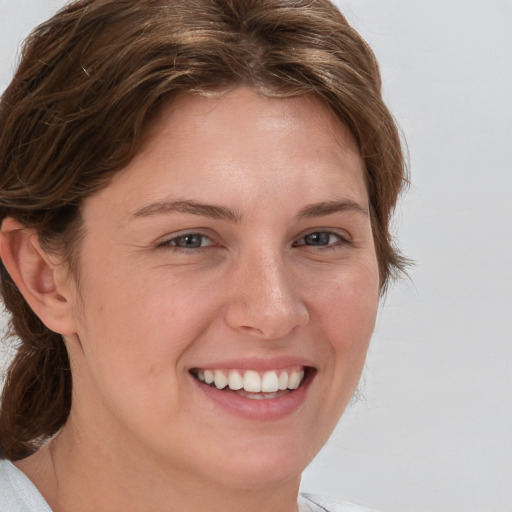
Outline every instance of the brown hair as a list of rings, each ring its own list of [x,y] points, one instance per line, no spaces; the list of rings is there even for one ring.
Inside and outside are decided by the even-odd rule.
[[[36,230],[44,247],[65,253],[72,268],[80,237],[80,206],[83,200],[109,183],[109,179],[129,162],[140,146],[148,118],[175,94],[226,89],[244,83],[265,96],[286,97],[312,93],[323,100],[351,130],[365,163],[373,229],[382,285],[384,291],[389,278],[403,268],[404,260],[394,248],[389,231],[389,220],[406,176],[397,128],[382,100],[379,70],[372,51],[329,0],[109,0],[79,0],[67,6],[28,36],[15,77],[0,101],[0,221],[9,216]],[[57,432],[67,420],[71,404],[71,376],[67,353],[61,336],[47,329],[29,307],[2,264],[0,265],[1,289],[6,309],[11,313],[10,332],[19,342],[18,352],[10,365],[3,391],[0,418],[0,456],[16,460],[33,453],[43,441]]]

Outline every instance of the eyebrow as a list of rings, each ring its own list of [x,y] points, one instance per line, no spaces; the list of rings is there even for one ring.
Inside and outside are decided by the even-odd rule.
[[[329,201],[312,204],[307,206],[301,210],[297,216],[299,218],[312,218],[324,216],[340,212],[349,211],[355,212],[367,216],[369,215],[368,210],[355,201],[349,200],[339,200],[337,201]]]
[[[242,217],[240,213],[225,207],[211,204],[205,204],[190,200],[179,200],[175,201],[170,201],[156,202],[143,207],[134,213],[133,217],[138,218],[145,217],[157,214],[172,213],[183,213],[196,215],[215,219],[226,220],[233,222],[239,222]]]
[[[236,223],[242,219],[241,213],[223,206],[211,204],[206,204],[190,200],[178,200],[174,201],[165,201],[152,203],[143,207],[131,215],[135,218],[141,218],[159,214],[180,213],[191,214],[221,220],[225,220]],[[314,218],[346,211],[352,211],[368,217],[368,211],[357,202],[350,200],[338,200],[336,201],[328,201],[316,203],[307,206],[299,211],[297,218]]]

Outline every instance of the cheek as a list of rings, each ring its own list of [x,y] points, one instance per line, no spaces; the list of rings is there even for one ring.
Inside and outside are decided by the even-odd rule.
[[[360,267],[356,272],[354,267],[331,277],[326,284],[317,287],[311,299],[310,307],[313,336],[313,341],[321,363],[318,375],[318,384],[321,389],[320,396],[314,416],[320,428],[319,439],[325,441],[331,433],[350,400],[358,384],[365,360],[369,342],[373,332],[379,299],[378,271],[374,265]]]
[[[369,321],[374,322],[379,300],[379,275],[377,263],[372,261],[367,262],[363,261],[355,265],[351,265],[334,272],[318,283],[313,292],[315,296],[315,301],[321,305],[326,314],[343,318],[347,324],[356,326],[363,320],[365,324]],[[339,321],[334,323],[339,325]]]
[[[317,290],[315,304],[315,316],[318,320],[322,330],[329,343],[327,345],[331,358],[344,368],[343,373],[349,373],[357,376],[362,368],[370,339],[374,329],[379,301],[379,278],[376,261],[375,264],[363,265],[353,272],[341,273],[337,278],[330,281],[329,285]]]
[[[147,385],[158,387],[158,377],[163,374],[167,380],[180,365],[180,357],[211,319],[215,308],[212,292],[207,290],[204,280],[198,281],[173,277],[170,272],[138,273],[126,272],[119,268],[115,271],[104,274],[104,279],[100,281],[87,280],[88,286],[83,291],[79,328],[79,335],[83,345],[86,358],[92,371],[116,377],[121,386],[142,380]]]
[[[176,365],[182,351],[181,341],[176,334],[181,332],[173,323],[171,314],[165,317],[160,310],[155,309],[155,304],[149,304],[144,295],[127,296],[120,287],[115,294],[109,292],[108,297],[96,289],[97,294],[87,293],[84,298],[86,305],[79,333],[83,354],[78,361],[78,371],[74,375],[79,400],[84,408],[96,410],[101,403],[108,413],[105,417],[116,417],[123,425],[135,427],[146,424],[150,417],[152,421],[165,422],[178,409],[179,401]]]

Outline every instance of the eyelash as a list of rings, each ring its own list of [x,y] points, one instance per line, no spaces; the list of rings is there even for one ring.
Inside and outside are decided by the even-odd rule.
[[[319,251],[333,250],[337,247],[352,243],[349,238],[335,231],[323,229],[317,229],[306,234],[292,243],[292,247],[312,247]],[[159,244],[158,247],[169,248],[173,251],[193,252],[195,253],[216,245],[209,235],[199,232],[190,232],[178,235],[164,241]],[[321,236],[328,235],[330,241],[333,236],[337,239],[335,242],[315,245],[315,244],[300,243],[313,235]],[[210,243],[196,247],[183,247],[179,245],[179,241],[187,238],[188,237],[198,237],[202,240],[200,241],[209,240]]]
[[[157,247],[162,247],[169,248],[174,251],[196,252],[201,250],[207,247],[215,245],[212,239],[207,235],[203,233],[197,232],[188,232],[190,233],[185,233],[175,236],[160,243]],[[185,239],[188,237],[199,237],[203,240],[208,239],[211,243],[205,246],[193,247],[188,248],[186,247],[182,247],[175,242],[181,239]]]
[[[352,243],[348,237],[349,236],[344,236],[336,231],[325,229],[317,229],[304,235],[297,241],[292,244],[293,247],[312,247],[320,251],[327,251],[335,249],[338,247]],[[336,242],[316,245],[312,244],[300,243],[298,242],[314,235],[328,235],[329,239],[333,237],[337,238]]]

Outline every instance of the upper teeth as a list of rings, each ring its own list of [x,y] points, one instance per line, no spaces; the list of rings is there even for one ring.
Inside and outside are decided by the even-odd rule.
[[[232,390],[241,390],[242,388],[247,392],[258,392],[271,393],[288,389],[293,390],[298,388],[304,377],[304,368],[299,366],[290,368],[260,372],[253,370],[222,370],[218,369],[212,370],[198,370],[194,373],[198,379],[209,384],[214,384],[219,390],[227,387]]]

